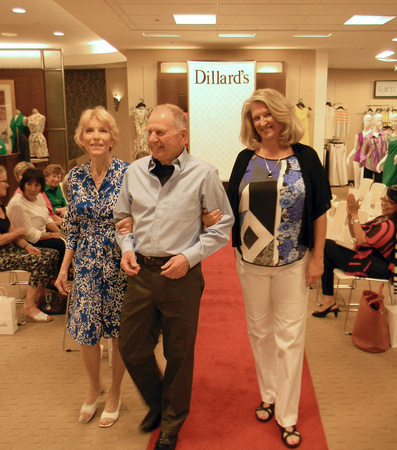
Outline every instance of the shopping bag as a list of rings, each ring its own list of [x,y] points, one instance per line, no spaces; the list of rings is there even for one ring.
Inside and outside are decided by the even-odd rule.
[[[383,287],[383,283],[380,283],[379,293],[368,290],[363,291],[352,333],[352,341],[355,346],[360,349],[372,353],[378,353],[386,351],[390,346],[389,333],[382,292]]]
[[[13,334],[18,327],[16,306],[16,302],[15,298],[8,297],[6,289],[4,287],[0,287],[0,334]]]
[[[385,307],[388,326],[389,332],[390,344],[392,348],[397,348],[397,305],[386,305]]]

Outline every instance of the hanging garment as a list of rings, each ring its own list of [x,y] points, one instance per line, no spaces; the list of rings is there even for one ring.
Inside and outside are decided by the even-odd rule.
[[[130,115],[134,118],[135,132],[135,145],[134,149],[135,153],[142,151],[150,152],[148,142],[147,127],[149,118],[153,108],[145,106],[146,107],[134,107],[130,109]]]
[[[397,184],[397,166],[394,161],[397,160],[397,136],[388,136],[387,140],[388,142],[388,147],[387,156],[384,165],[382,181],[387,187]]]
[[[296,115],[301,122],[304,127],[305,131],[305,132],[302,138],[299,142],[306,145],[310,145],[309,126],[309,108],[307,107],[302,107],[294,106],[293,109]]]
[[[344,143],[331,143],[329,146],[329,182],[331,186],[342,186],[348,184],[347,170],[346,157],[346,147]]]
[[[334,124],[333,135],[340,138],[344,137],[348,134],[350,125],[350,115],[349,111],[344,109],[345,108],[337,108],[335,112],[334,120]]]
[[[30,153],[30,158],[45,158],[49,156],[46,140],[43,133],[44,129],[45,121],[45,117],[38,113],[32,115],[28,117],[28,127],[30,131],[29,139]]]

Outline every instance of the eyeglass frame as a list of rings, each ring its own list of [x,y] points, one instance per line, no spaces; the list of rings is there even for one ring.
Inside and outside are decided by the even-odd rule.
[[[390,205],[397,205],[397,203],[391,200],[386,199],[385,197],[381,197],[380,200],[380,202],[383,202]]]

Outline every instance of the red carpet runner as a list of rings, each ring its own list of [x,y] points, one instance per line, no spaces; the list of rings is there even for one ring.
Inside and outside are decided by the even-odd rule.
[[[247,334],[244,307],[241,290],[236,270],[233,249],[229,245],[204,261],[203,268],[206,285],[202,300],[196,348],[195,367],[191,411],[179,435],[177,450],[268,450],[286,449],[281,440],[281,432],[274,419],[268,423],[261,423],[255,419],[254,410],[261,402],[252,353]],[[326,450],[327,446],[323,428],[307,362],[305,358],[298,425],[303,437],[300,449]],[[157,430],[152,434],[148,447],[152,450],[159,434]]]

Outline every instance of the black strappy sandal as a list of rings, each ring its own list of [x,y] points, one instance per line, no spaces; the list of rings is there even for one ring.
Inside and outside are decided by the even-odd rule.
[[[273,418],[274,414],[274,404],[269,405],[268,407],[264,407],[264,402],[263,402],[256,408],[255,413],[255,415],[258,421],[265,423],[269,421]],[[260,418],[257,414],[257,412],[262,412],[262,411],[266,412],[268,415],[269,416],[265,419]]]
[[[280,426],[281,432],[281,438],[283,443],[286,447],[291,448],[291,449],[296,448],[300,445],[302,440],[300,432],[297,429],[295,425],[291,426],[292,430],[293,431],[287,431],[286,428],[290,428],[291,427],[287,427],[285,428]],[[299,441],[297,443],[293,444],[289,444],[287,440],[287,439],[292,436],[299,437]]]

